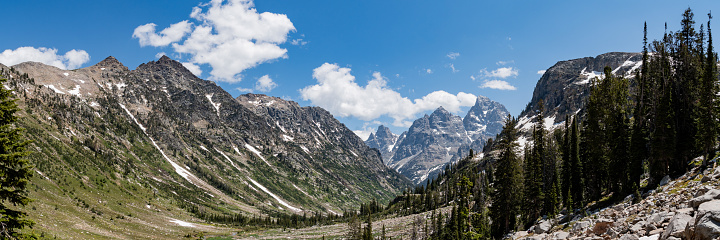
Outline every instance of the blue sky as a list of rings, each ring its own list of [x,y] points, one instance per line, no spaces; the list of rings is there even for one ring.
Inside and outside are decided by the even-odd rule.
[[[4,37],[0,37],[0,62],[9,65],[28,60],[41,61],[63,68],[87,67],[113,55],[132,70],[142,63],[157,59],[160,52],[196,68],[201,78],[214,80],[234,97],[250,91],[297,101],[303,106],[316,105],[326,108],[352,130],[363,131],[362,136],[382,123],[398,134],[405,130],[413,120],[441,106],[463,117],[478,94],[486,96],[505,105],[513,115],[518,115],[529,101],[541,71],[550,67],[558,61],[597,55],[613,51],[641,51],[643,21],[647,21],[650,39],[660,38],[666,21],[670,31],[678,29],[682,12],[690,6],[694,11],[697,25],[707,22],[706,12],[720,8],[718,1],[412,1],[396,0],[386,1],[265,0],[249,1],[44,1],[11,1],[4,3]]]

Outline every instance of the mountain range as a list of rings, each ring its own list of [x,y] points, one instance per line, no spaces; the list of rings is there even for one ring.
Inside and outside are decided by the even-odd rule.
[[[510,114],[503,105],[483,96],[479,96],[464,118],[454,115],[441,107],[435,110],[432,114],[424,116],[414,121],[410,128],[397,137],[386,127],[381,125],[366,141],[368,146],[379,150],[386,164],[410,179],[416,184],[422,184],[439,173],[447,163],[456,161],[468,154],[470,149],[480,152],[488,139],[493,137],[501,131],[505,118]]]
[[[3,75],[10,80],[4,85],[13,91],[21,108],[19,125],[27,131],[26,137],[32,141],[30,158],[36,166],[37,174],[32,180],[30,196],[37,200],[29,214],[37,223],[35,230],[67,237],[88,234],[113,238],[179,238],[183,220],[202,222],[194,217],[243,216],[267,216],[281,214],[320,215],[339,214],[373,198],[384,202],[412,185],[408,179],[384,165],[379,153],[365,145],[363,141],[325,110],[317,107],[300,107],[297,103],[263,95],[247,94],[234,98],[213,82],[197,78],[179,62],[164,56],[158,60],[142,64],[132,71],[111,56],[93,66],[75,70],[65,70],[39,63],[27,62],[10,67],[0,66]],[[154,234],[159,230],[165,235]]]

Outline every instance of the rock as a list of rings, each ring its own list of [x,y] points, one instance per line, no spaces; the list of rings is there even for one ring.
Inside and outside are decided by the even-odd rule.
[[[660,235],[658,234],[656,235],[647,236],[643,237],[640,237],[639,240],[658,240]]]
[[[637,240],[640,238],[637,235],[633,234],[626,234],[622,235],[619,239],[620,240]]]
[[[570,233],[562,231],[557,232],[553,233],[552,238],[554,240],[564,240],[568,238],[570,234]]]
[[[542,240],[546,238],[547,236],[547,234],[535,234],[537,235],[528,236],[523,239],[530,240]]]
[[[655,235],[659,235],[663,233],[664,231],[664,229],[660,228],[653,230],[648,233],[647,235],[651,236]]]
[[[720,197],[720,190],[716,189],[713,189],[698,197],[696,197],[690,200],[690,205],[694,208],[698,208],[701,204],[715,199],[719,199]]]
[[[589,221],[578,221],[580,222],[576,222],[573,226],[573,230],[574,232],[583,231],[588,228],[591,224]]]
[[[518,239],[520,238],[528,235],[528,232],[526,231],[519,231],[512,234],[511,238],[514,239]]]
[[[630,231],[632,231],[634,233],[639,233],[640,231],[644,231],[644,227],[646,224],[646,222],[644,221],[639,221],[630,227]]]
[[[612,227],[613,221],[609,219],[598,219],[595,224],[595,225],[592,230],[593,233],[598,236],[603,234],[607,232],[610,227]]]
[[[648,222],[657,226],[660,226],[665,219],[666,215],[668,215],[668,212],[660,212],[652,215],[647,219]]]
[[[694,219],[690,215],[683,213],[677,213],[670,221],[664,232],[661,237],[661,239],[668,239],[668,237],[674,237],[683,238],[685,230],[688,225]]]
[[[540,234],[548,232],[552,227],[552,222],[549,220],[543,220],[538,223],[538,224],[534,226],[533,231],[533,233]]]
[[[711,180],[712,180],[712,176],[708,175],[704,175],[701,180],[702,183],[705,183]]]
[[[663,185],[669,184],[667,183],[671,180],[670,179],[669,175],[667,175],[663,177],[660,182],[660,186],[665,186]]]
[[[715,239],[720,237],[720,200],[713,200],[701,204],[698,208],[698,212],[696,217],[695,236],[701,239]]]
[[[674,237],[670,236],[672,237],[669,237],[665,240],[681,240],[681,238]]]

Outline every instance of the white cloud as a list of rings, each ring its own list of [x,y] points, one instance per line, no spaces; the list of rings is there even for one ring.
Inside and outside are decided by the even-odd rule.
[[[500,61],[496,62],[496,65],[500,66],[510,64],[514,64],[514,60],[509,60],[511,61]]]
[[[455,52],[451,52],[447,54],[447,57],[454,60],[455,59],[460,56],[460,53]]]
[[[488,71],[484,69],[480,71],[485,77],[490,78],[499,78],[504,79],[510,77],[515,77],[519,74],[518,70],[513,68],[514,67],[503,67],[496,69],[488,72]]]
[[[244,88],[238,87],[240,88],[237,88],[235,89],[241,92],[250,93],[254,92],[253,91],[253,89],[248,88]]]
[[[425,70],[427,74],[431,74],[434,72],[430,69],[427,69]]]
[[[193,63],[189,62],[182,62],[182,65],[186,68],[196,76],[200,76],[201,73],[202,75],[202,71],[199,66]]]
[[[264,75],[258,79],[255,85],[255,90],[262,92],[268,92],[277,87],[277,85],[268,75]]]
[[[537,74],[542,75],[547,71],[545,70],[541,70],[537,71]]]
[[[20,47],[14,50],[7,49],[0,53],[0,63],[10,66],[29,61],[38,62],[57,67],[61,69],[74,69],[78,68],[83,64],[89,61],[90,57],[86,51],[82,50],[71,50],[62,55],[57,54],[58,49],[39,47],[41,48],[27,47]]]
[[[161,47],[166,46],[174,42],[180,41],[185,35],[191,31],[192,24],[186,20],[173,24],[172,24],[167,28],[164,29],[158,34],[155,29],[157,25],[153,23],[149,23],[144,25],[138,26],[134,31],[132,37],[139,39],[140,46],[148,46]]]
[[[286,15],[267,12],[258,13],[252,0],[213,0],[208,3],[201,4],[193,9],[190,15],[192,23],[187,20],[174,24],[157,34],[153,23],[142,25],[136,28],[133,37],[138,38],[141,46],[164,46],[171,45],[175,52],[189,57],[188,62],[198,65],[208,64],[211,68],[210,75],[211,80],[228,82],[232,83],[241,81],[241,73],[245,70],[270,61],[281,58],[287,58],[287,49],[280,48],[279,44],[286,43],[288,33],[296,30],[293,24]]]
[[[155,56],[155,58],[159,58],[158,59],[162,57],[162,56],[166,56],[167,54],[164,52],[158,52]]]
[[[384,115],[394,119],[393,126],[408,126],[412,123],[407,119],[414,119],[416,114],[443,106],[447,110],[451,112],[459,112],[461,107],[474,105],[476,99],[475,95],[461,92],[455,95],[442,91],[435,91],[419,99],[411,100],[387,86],[387,79],[378,72],[373,73],[373,78],[365,86],[361,86],[356,83],[355,78],[350,72],[351,68],[342,68],[335,64],[326,63],[313,70],[313,78],[317,80],[317,84],[306,87],[300,90],[302,99],[311,101],[314,105],[321,106],[337,116],[346,117],[352,116],[365,121],[370,121]]]
[[[454,67],[454,64],[449,64],[449,66],[451,69],[453,73],[456,73],[460,71],[458,70]]]
[[[301,46],[303,46],[307,44],[308,42],[303,40],[302,38],[298,39],[293,39],[291,42],[292,45]]]
[[[507,82],[502,80],[489,80],[491,81],[486,81],[480,86],[478,87],[483,88],[487,88],[501,90],[516,90],[516,87],[515,87],[511,85]]]

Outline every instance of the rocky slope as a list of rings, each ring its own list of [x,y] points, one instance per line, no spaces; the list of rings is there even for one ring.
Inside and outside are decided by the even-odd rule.
[[[720,168],[712,168],[701,171],[696,168],[677,179],[670,181],[666,178],[661,186],[644,194],[644,199],[637,203],[632,203],[632,196],[628,196],[622,203],[589,213],[584,218],[581,214],[569,215],[562,215],[554,219],[542,220],[528,231],[521,231],[513,234],[512,239],[621,239],[625,240],[638,239],[716,239],[720,238],[720,186]]]
[[[501,131],[504,119],[509,113],[502,104],[495,102],[484,96],[479,96],[475,104],[468,112],[464,118],[452,114],[441,107],[432,113],[414,121],[409,130],[396,137],[386,127],[380,126],[376,133],[372,134],[366,142],[368,146],[378,149],[382,154],[386,164],[410,179],[416,184],[422,184],[429,178],[434,177],[447,163],[455,161],[467,155],[470,149],[480,152],[488,138],[493,137]]]
[[[176,239],[174,228],[188,229],[188,224],[177,223],[178,219],[196,221],[221,216],[261,216],[277,214],[326,214],[337,213],[373,198],[382,200],[390,198],[412,184],[408,180],[384,166],[378,153],[364,145],[360,139],[322,108],[301,108],[295,103],[265,96],[247,96],[236,99],[212,82],[197,78],[179,63],[166,57],[140,65],[136,70],[130,70],[114,58],[110,57],[93,66],[75,70],[64,70],[38,63],[22,63],[9,68],[0,65],[3,75],[11,80],[4,87],[13,89],[21,107],[22,127],[28,130],[27,138],[33,141],[31,159],[37,167],[31,194],[37,200],[31,214],[38,223],[37,230],[63,236],[77,236],[81,233],[114,238],[147,238],[159,230],[170,234],[165,238]]]

